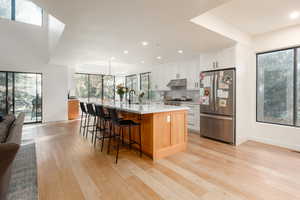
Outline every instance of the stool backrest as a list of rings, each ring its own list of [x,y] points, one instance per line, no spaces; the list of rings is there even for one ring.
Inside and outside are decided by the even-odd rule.
[[[109,113],[113,122],[118,122],[119,120],[118,114],[116,109],[108,108]]]
[[[94,115],[95,115],[95,112],[94,107],[92,103],[88,103],[87,106],[87,110],[89,114]]]
[[[83,113],[87,113],[87,110],[84,102],[80,102],[80,106],[81,110]]]
[[[104,107],[102,106],[99,107],[100,115],[102,117],[108,116],[107,115],[104,110]]]

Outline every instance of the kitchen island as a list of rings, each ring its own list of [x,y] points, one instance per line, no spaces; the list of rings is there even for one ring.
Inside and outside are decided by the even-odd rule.
[[[187,113],[188,107],[178,106],[174,106],[153,104],[145,105],[114,103],[95,103],[101,105],[107,108],[114,108],[118,110],[124,119],[132,120],[141,124],[142,142],[142,149],[143,153],[151,157],[154,161],[186,150],[187,142]],[[134,140],[139,141],[138,133],[139,129],[137,127],[132,133]],[[129,132],[125,131],[125,141],[128,137],[128,133]]]

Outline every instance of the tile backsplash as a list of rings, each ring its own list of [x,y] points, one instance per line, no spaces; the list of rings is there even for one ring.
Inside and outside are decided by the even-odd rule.
[[[153,91],[152,94],[152,100],[157,101],[161,101],[165,98],[167,97],[174,98],[179,98],[183,96],[190,98],[192,98],[195,102],[199,101],[200,97],[200,92],[197,90],[190,90],[182,89],[184,90],[179,90],[161,91]]]

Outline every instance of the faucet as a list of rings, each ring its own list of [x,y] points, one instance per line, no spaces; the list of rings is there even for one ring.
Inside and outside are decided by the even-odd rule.
[[[132,88],[129,92],[129,101],[128,99],[129,104],[132,104],[133,100],[133,96],[135,93],[135,92]]]

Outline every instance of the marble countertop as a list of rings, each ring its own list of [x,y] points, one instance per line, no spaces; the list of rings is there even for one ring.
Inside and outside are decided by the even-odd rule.
[[[184,110],[188,110],[191,108],[184,106],[175,106],[159,104],[144,104],[142,105],[136,104],[118,103],[120,102],[112,103],[103,103],[97,102],[96,105],[102,105],[105,107],[111,108],[115,108],[122,111],[140,114],[148,114],[155,113],[168,112]]]

